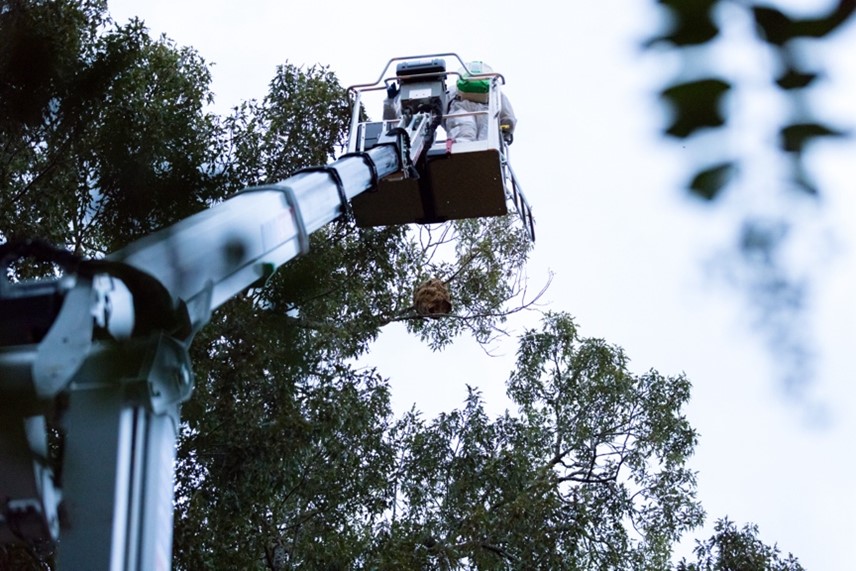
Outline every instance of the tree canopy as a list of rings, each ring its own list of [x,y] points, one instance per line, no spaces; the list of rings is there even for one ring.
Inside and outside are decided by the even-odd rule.
[[[209,70],[193,49],[177,47],[167,40],[153,40],[138,19],[120,26],[109,23],[105,2],[30,2],[6,1],[0,15],[0,131],[4,140],[0,153],[0,225],[5,239],[35,235],[58,244],[68,244],[75,253],[92,255],[109,252],[138,237],[200,209],[208,201],[221,198],[226,190],[210,168],[214,161],[212,139],[217,133],[217,120],[203,110],[209,98]]]
[[[737,524],[723,517],[715,523],[713,536],[706,540],[697,542],[694,552],[697,561],[689,562],[684,558],[677,564],[676,571],[733,571],[744,570],[773,571],[804,571],[803,567],[791,553],[784,558],[776,545],[770,546],[763,543],[758,537],[759,530],[757,526],[749,524],[738,530]]]

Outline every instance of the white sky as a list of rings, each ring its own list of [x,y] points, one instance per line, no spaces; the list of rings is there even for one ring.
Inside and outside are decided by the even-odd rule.
[[[736,221],[727,209],[706,209],[687,199],[679,187],[687,173],[685,158],[710,151],[663,143],[657,134],[665,115],[652,94],[679,71],[676,59],[640,53],[639,43],[657,29],[653,0],[611,0],[560,5],[543,0],[416,3],[332,0],[328,2],[110,0],[111,13],[119,23],[136,14],[157,34],[165,33],[181,45],[194,46],[213,67],[216,110],[223,113],[244,99],[263,98],[277,63],[329,65],[345,86],[374,80],[391,57],[447,52],[485,61],[504,76],[519,122],[510,158],[535,213],[537,242],[528,272],[532,289],[540,289],[551,270],[556,276],[546,298],[550,308],[575,314],[583,335],[602,337],[625,348],[637,373],[654,367],[666,375],[685,371],[695,386],[687,415],[702,437],[692,464],[699,472],[699,494],[709,516],[704,538],[716,517],[759,524],[762,539],[797,555],[807,569],[849,570],[856,498],[852,485],[856,368],[850,352],[856,333],[856,236],[853,143],[823,146],[812,160],[827,197],[808,235],[807,255],[825,261],[812,299],[819,374],[809,394],[828,412],[824,424],[806,422],[806,409],[782,396],[761,338],[747,328],[748,313],[740,298],[708,280],[703,263],[736,236]],[[444,353],[433,354],[393,326],[377,344],[373,356],[392,384],[394,404],[399,411],[415,405],[429,415],[462,405],[466,383],[482,388],[490,411],[505,409],[504,383],[513,362],[514,340],[498,349],[505,356],[490,358],[466,338]],[[822,61],[832,79],[817,96],[831,117],[856,128],[856,29],[852,24]],[[754,82],[754,92],[765,90],[764,54],[749,43],[725,52],[720,65]],[[738,110],[750,126],[765,119],[766,99],[752,99]],[[827,7],[831,1],[790,1],[798,7]],[[747,130],[732,142],[741,149],[752,143]],[[523,318],[525,325],[535,325],[535,315]]]

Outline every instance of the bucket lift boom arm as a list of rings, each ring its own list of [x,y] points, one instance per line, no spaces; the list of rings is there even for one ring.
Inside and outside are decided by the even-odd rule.
[[[280,265],[308,250],[309,235],[342,215],[353,197],[376,186],[379,179],[406,170],[433,120],[422,113],[385,138],[385,143],[361,153],[349,154],[324,167],[306,169],[279,183],[248,188],[226,201],[134,243],[102,260],[81,260],[36,241],[0,245],[0,483],[0,544],[23,542],[49,553],[56,549],[60,569],[168,570],[171,561],[173,464],[180,403],[190,396],[193,384],[187,350],[193,335],[207,322],[213,310],[248,287],[267,278]],[[34,257],[57,263],[66,273],[57,280],[12,284],[5,278],[9,262],[22,257]],[[62,417],[64,433],[62,473],[50,455],[48,421],[57,396],[65,394]]]

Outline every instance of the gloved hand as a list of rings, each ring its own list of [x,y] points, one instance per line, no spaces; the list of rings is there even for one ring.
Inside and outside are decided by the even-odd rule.
[[[500,128],[501,130],[502,136],[504,140],[508,145],[512,144],[513,140],[513,134],[511,125],[507,124],[501,124]]]
[[[387,85],[387,94],[389,99],[393,99],[399,94],[399,88],[396,82],[392,82]]]

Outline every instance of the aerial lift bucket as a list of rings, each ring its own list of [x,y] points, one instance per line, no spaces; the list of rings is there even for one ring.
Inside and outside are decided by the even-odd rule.
[[[405,170],[379,181],[376,190],[363,193],[351,201],[357,226],[366,227],[416,223],[428,224],[460,219],[502,216],[508,213],[507,201],[512,198],[531,235],[532,226],[529,206],[522,197],[507,162],[507,144],[501,137],[499,121],[502,75],[489,73],[484,76],[491,81],[487,110],[470,115],[486,114],[488,118],[487,136],[483,140],[454,142],[433,131],[426,152],[419,158],[411,172]],[[351,87],[355,100],[349,144],[349,152],[364,151],[379,143],[385,133],[398,126],[398,118],[387,113],[381,122],[359,122],[362,98],[366,93],[384,91],[393,81],[401,87],[397,98],[404,113],[429,110],[437,113],[437,121],[441,126],[447,117],[446,78],[458,74],[446,71],[445,61],[434,56],[427,56],[434,59],[401,62],[397,65],[395,78],[384,78],[386,68],[376,83]],[[389,109],[392,103],[388,98],[384,109]]]

